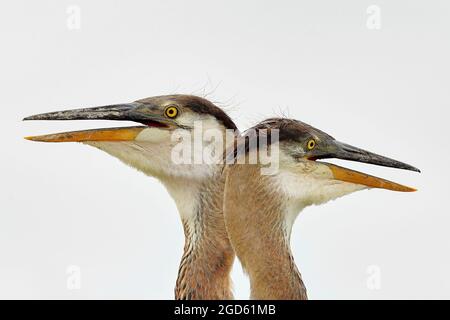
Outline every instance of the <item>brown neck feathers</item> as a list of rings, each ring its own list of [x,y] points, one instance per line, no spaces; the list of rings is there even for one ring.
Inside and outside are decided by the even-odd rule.
[[[231,284],[230,274],[234,258],[234,252],[228,239],[223,216],[223,204],[224,178],[217,177],[203,186],[197,200],[198,205],[195,213],[190,221],[183,221],[183,225],[186,239],[183,256],[180,265],[178,277],[175,292],[175,299],[201,300],[214,299],[214,300],[233,299]]]
[[[224,201],[224,214],[229,238],[238,257],[250,277],[251,289],[251,298],[256,299],[307,299],[306,290],[295,264],[289,246],[289,239],[285,226],[283,198],[277,196],[279,192],[276,185],[271,182],[271,177],[261,175],[259,165],[232,165],[225,170],[227,176]]]

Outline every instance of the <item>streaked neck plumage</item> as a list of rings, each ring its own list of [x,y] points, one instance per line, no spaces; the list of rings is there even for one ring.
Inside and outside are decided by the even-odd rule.
[[[289,239],[290,227],[285,225],[286,208],[282,198],[274,197],[277,186],[271,182],[272,177],[265,177],[260,175],[260,167],[256,165],[234,165],[228,172],[225,195],[224,211],[228,233],[234,249],[250,279],[252,299],[307,299],[306,290],[299,272],[295,264],[289,245]]]
[[[154,128],[148,128],[141,135],[146,139],[121,143],[109,142],[92,142],[86,143],[112,155],[149,176],[156,177],[166,188],[175,201],[182,220],[185,236],[185,245],[178,276],[175,292],[175,299],[233,299],[230,274],[234,258],[234,252],[228,239],[223,216],[223,205],[224,179],[222,175],[223,164],[174,164],[172,157],[172,151],[179,141],[173,139],[170,133]],[[213,120],[203,122],[203,128],[218,127]],[[214,147],[209,142],[208,147]]]
[[[364,188],[364,186],[324,179],[316,179],[310,171],[306,169],[304,164],[287,161],[281,152],[281,160],[280,169],[275,175],[261,175],[261,165],[233,165],[224,170],[227,176],[224,199],[224,216],[229,237],[235,252],[249,276],[251,285],[251,299],[263,299],[300,300],[307,299],[306,289],[295,263],[290,247],[290,237],[293,223],[298,215],[305,207],[315,204],[320,204]]]
[[[223,217],[223,203],[224,179],[220,170],[209,180],[196,185],[184,185],[178,186],[192,193],[191,206],[181,209],[182,204],[177,201],[182,219],[185,235],[185,243],[184,252],[181,260],[175,292],[176,299],[233,299],[230,274],[235,255],[228,238]],[[173,187],[168,187],[170,194],[174,192]],[[184,197],[173,197],[178,200]]]

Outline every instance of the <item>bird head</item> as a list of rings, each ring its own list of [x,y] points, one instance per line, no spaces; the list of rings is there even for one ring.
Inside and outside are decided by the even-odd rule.
[[[201,163],[173,163],[173,149],[185,139],[190,139],[197,123],[201,123],[201,131],[214,130],[224,134],[227,129],[237,130],[236,126],[227,114],[221,109],[209,101],[200,97],[188,95],[168,95],[166,96],[156,96],[129,103],[53,112],[35,115],[26,118],[23,120],[99,120],[130,121],[138,123],[137,126],[96,129],[26,137],[29,140],[41,142],[79,142],[96,147],[118,158],[124,162],[151,176],[163,179],[168,177],[179,176],[198,178],[210,174],[212,168]],[[211,144],[211,140],[204,143]]]
[[[243,144],[246,138],[266,136],[267,146],[276,147],[278,151],[278,159],[270,158],[274,161],[278,161],[276,175],[260,179],[268,179],[276,186],[271,190],[282,192],[280,196],[293,202],[294,206],[293,210],[298,213],[301,209],[309,205],[322,203],[362,189],[379,188],[393,191],[410,192],[417,190],[382,178],[373,176],[323,161],[332,158],[402,169],[420,172],[417,168],[402,162],[395,160],[355,147],[337,140],[328,134],[305,123],[295,120],[280,118],[272,118],[264,121],[243,133],[239,139]],[[246,147],[246,155],[253,152],[260,154],[261,143],[253,144],[254,148]],[[272,139],[276,131],[277,139]]]

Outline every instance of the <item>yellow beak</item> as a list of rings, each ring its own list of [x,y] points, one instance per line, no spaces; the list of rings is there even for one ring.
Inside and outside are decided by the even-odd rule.
[[[95,129],[89,130],[68,132],[45,135],[37,136],[33,136],[25,137],[25,139],[33,141],[44,142],[76,142],[99,141],[126,141],[135,140],[138,135],[146,127],[142,126],[136,127],[111,128],[105,129]]]
[[[370,188],[377,188],[390,190],[394,191],[405,192],[414,192],[418,190],[407,186],[406,186],[387,180],[342,167],[333,164],[323,163],[329,167],[334,177],[334,179],[351,183],[358,184],[366,186]]]

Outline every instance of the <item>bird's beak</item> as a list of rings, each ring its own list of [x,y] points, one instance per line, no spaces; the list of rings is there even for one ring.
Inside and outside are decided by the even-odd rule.
[[[319,151],[312,157],[308,160],[314,160],[332,158],[354,161],[382,166],[414,171],[420,172],[420,170],[408,164],[379,155],[362,149],[357,148],[341,142],[334,140],[328,143],[328,146],[325,151]],[[407,192],[411,192],[416,191],[416,189],[377,177],[373,176],[349,169],[332,164],[326,163],[322,163],[328,166],[332,173],[334,179],[351,183],[363,185],[372,188],[377,188],[386,189],[394,191]]]
[[[24,137],[28,140],[44,142],[77,142],[100,141],[126,141],[135,140],[141,131],[148,127],[156,127],[167,128],[173,125],[166,119],[149,111],[149,107],[138,103],[130,103],[128,104],[121,104],[90,108],[69,110],[40,114],[24,118],[24,120],[100,120],[135,121],[146,125],[144,126],[125,127],[113,128],[97,129],[59,133],[39,136],[34,136]]]
[[[28,136],[24,138],[27,140],[41,142],[81,142],[104,141],[128,141],[135,140],[138,134],[146,127],[140,126],[138,127],[131,127],[103,129],[97,129],[77,131],[59,133],[36,136]]]

